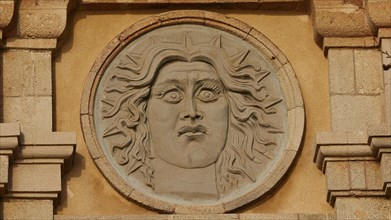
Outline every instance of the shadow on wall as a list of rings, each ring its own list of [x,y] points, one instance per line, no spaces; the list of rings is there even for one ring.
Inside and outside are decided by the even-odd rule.
[[[61,205],[56,209],[54,210],[58,211],[62,211],[63,209],[68,207],[68,197],[73,197],[73,193],[69,191],[68,190],[68,186],[67,181],[68,183],[71,179],[80,177],[82,175],[82,171],[86,169],[86,164],[85,166],[86,160],[84,156],[76,152],[75,154],[73,166],[74,168],[77,167],[77,169],[72,169],[65,174],[66,178],[62,178],[62,188],[61,197],[58,201]],[[0,215],[1,217],[1,212]]]

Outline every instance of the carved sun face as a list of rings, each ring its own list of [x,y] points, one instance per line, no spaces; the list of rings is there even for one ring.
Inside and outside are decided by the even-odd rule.
[[[159,158],[172,165],[184,168],[203,168],[216,162],[226,142],[228,126],[229,108],[224,87],[212,66],[203,62],[180,62],[178,61],[167,64],[160,69],[156,81],[152,88],[147,110],[148,123],[150,128],[152,151]]]

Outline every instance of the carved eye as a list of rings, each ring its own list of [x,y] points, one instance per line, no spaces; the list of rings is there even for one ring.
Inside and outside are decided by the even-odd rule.
[[[183,95],[179,92],[181,91],[176,90],[173,90],[166,92],[162,98],[162,100],[163,100],[169,103],[174,103],[174,104],[178,103],[183,99]]]
[[[215,91],[209,90],[205,90],[205,89],[200,91],[197,97],[198,99],[204,102],[212,102],[217,100],[219,96],[217,95],[220,94]]]

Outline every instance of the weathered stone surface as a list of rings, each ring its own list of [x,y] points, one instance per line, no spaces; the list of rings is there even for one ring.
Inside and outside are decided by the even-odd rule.
[[[21,137],[21,142],[27,142],[34,141],[37,133],[46,132],[52,132],[52,97],[4,97],[3,102],[3,112],[5,121],[13,122],[18,121],[21,125],[21,131],[23,135]]]
[[[359,7],[358,5],[346,3],[343,1],[335,1],[313,0],[313,13],[317,16],[314,16],[314,30],[324,37],[354,37],[369,36],[373,35],[375,30],[372,24],[368,18],[365,9]]]
[[[0,30],[6,27],[10,22],[14,13],[14,0],[2,0],[0,3]],[[0,33],[0,40],[2,36]]]
[[[378,124],[381,122],[383,113],[382,102],[381,97],[377,96],[359,96],[339,95],[335,95],[330,98],[331,109],[332,127],[334,131],[347,131],[366,130],[368,126],[374,124]]]
[[[83,220],[147,220],[145,219],[152,220],[171,220],[173,219],[173,215],[163,214],[151,214],[147,215],[125,215],[105,216],[99,216],[95,215],[87,216],[83,216],[63,215],[54,215],[54,220],[76,220],[74,219]]]
[[[66,9],[49,9],[51,10],[46,9],[42,10],[30,9],[20,10],[18,16],[18,27],[19,25],[17,36],[23,38],[56,38],[61,35],[65,28],[66,20],[66,16],[67,12]]]
[[[61,168],[60,164],[14,164],[12,167],[12,184],[9,191],[16,192],[29,192],[33,193],[38,192],[61,192]]]
[[[4,155],[0,155],[0,195],[2,195],[8,189],[6,188],[9,180],[9,156]]]
[[[383,60],[382,65],[383,63],[384,83],[384,95],[383,95],[385,103],[384,105],[385,111],[385,123],[389,125],[391,125],[391,38],[385,38],[381,39],[381,51]]]
[[[385,186],[386,184],[387,183],[391,183],[391,154],[383,154],[380,167],[381,175],[382,179],[384,183]]]
[[[12,220],[29,219],[33,219],[48,220],[53,219],[53,201],[49,200],[41,200],[19,199],[3,199],[2,202],[3,203],[2,216],[4,220]]]
[[[365,190],[366,188],[365,162],[366,161],[351,161],[349,162],[350,184],[350,188],[354,190]]]
[[[4,58],[3,62],[4,66],[3,71],[3,78],[4,84],[3,91],[3,95],[7,97],[32,96],[51,96],[52,92],[52,82],[51,51],[40,51],[18,50],[16,51],[8,51],[4,53]]]
[[[336,219],[334,213],[331,213],[327,214],[299,214],[299,220],[327,220]]]
[[[332,94],[355,94],[355,81],[354,83],[355,78],[354,59],[354,54],[352,49],[328,49],[329,72],[330,92]]]
[[[74,132],[49,132],[47,133],[43,132],[41,133],[37,133],[35,140],[35,142],[31,143],[24,143],[27,145],[75,145],[76,143],[76,133]]]
[[[391,203],[389,199],[385,198],[337,198],[335,203],[336,215],[337,219],[391,219],[391,214],[390,210],[391,208]]]
[[[355,74],[355,80],[356,90],[358,94],[374,95],[379,94],[383,91],[383,76],[382,78],[383,73],[381,59],[382,59],[381,54],[378,50],[363,50],[356,49],[354,52]]]
[[[327,187],[329,191],[336,190],[350,190],[349,162],[330,162],[327,164],[326,173],[325,173],[327,180]]]
[[[285,220],[297,220],[299,219],[299,215],[297,214],[239,214],[239,219],[242,220],[264,220],[268,219]]]
[[[378,27],[391,27],[391,20],[389,15],[391,14],[391,4],[389,0],[368,0],[367,5],[368,10],[371,21]]]
[[[323,48],[325,52],[326,55],[327,53],[329,48],[364,48],[370,48],[377,47],[379,44],[379,40],[375,37],[372,36],[368,37],[325,37],[323,40]]]
[[[7,38],[5,42],[4,48],[11,49],[24,49],[28,50],[33,49],[41,49],[52,50],[56,48],[57,46],[57,39],[54,38],[50,39],[34,39],[26,38],[28,39],[16,38]]]
[[[23,10],[34,9],[47,9],[49,10],[61,8],[66,9],[67,5],[71,0],[24,0],[19,2],[19,9]]]
[[[366,189],[369,190],[382,190],[383,186],[383,180],[385,180],[384,177],[382,177],[380,165],[377,161],[366,161],[365,164],[365,175]]]
[[[19,136],[20,134],[20,127],[19,123],[0,123],[0,137],[12,137]]]

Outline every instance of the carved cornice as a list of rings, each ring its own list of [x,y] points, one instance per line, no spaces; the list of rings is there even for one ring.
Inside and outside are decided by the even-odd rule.
[[[18,137],[20,136],[20,127],[18,123],[0,123],[0,155],[13,155],[14,153],[17,149],[19,145]]]
[[[0,195],[5,194],[8,189],[9,181],[9,171],[10,161],[12,161],[15,153],[19,147],[19,143],[18,139],[20,135],[20,127],[18,123],[0,123],[0,180]]]
[[[72,164],[76,146],[76,133],[72,132],[54,132],[50,133],[37,134],[34,141],[32,142],[21,143],[20,151],[16,155],[16,159],[20,160],[32,162],[34,160],[40,160],[45,159],[49,160],[53,159],[57,160],[61,160],[62,168],[62,172],[70,170]]]
[[[19,0],[15,6],[15,19],[4,31],[4,38],[7,38],[4,47],[7,48],[42,49],[54,49],[57,47],[56,43],[57,39],[61,36],[65,29],[67,20],[67,15],[70,10],[74,9],[79,1],[77,0],[53,0],[49,1],[45,0],[38,0],[34,1],[30,0]],[[5,2],[12,2],[13,6],[13,1],[6,0]],[[4,3],[0,2],[0,7]],[[0,29],[2,23],[0,19]]]
[[[8,26],[9,22],[10,23],[14,13],[14,0],[3,0],[1,1],[0,2],[0,30],[3,29]]]
[[[316,137],[315,154],[314,161],[319,169],[326,174],[328,193],[327,199],[331,205],[334,205],[336,197],[359,196],[384,196],[389,197],[391,194],[391,130],[386,126],[380,126],[376,128],[370,129],[368,133],[336,132],[318,133]]]
[[[354,1],[342,0],[312,0],[311,9],[311,14],[316,41],[322,44],[326,52],[329,47],[377,47],[379,44],[377,37],[379,28],[391,28],[391,20],[389,15],[391,14],[391,0],[358,0]]]
[[[382,27],[391,27],[391,1],[389,0],[368,0],[367,3],[367,9],[369,16],[371,20],[376,26],[377,27],[381,28]]]
[[[174,9],[177,8],[181,8],[198,7],[202,8],[206,7],[211,8],[221,8],[244,9],[255,10],[259,9],[266,10],[294,10],[301,9],[305,7],[305,0],[222,0],[217,1],[205,0],[137,0],[81,0],[80,4],[83,9],[94,10],[126,9],[166,8]]]

